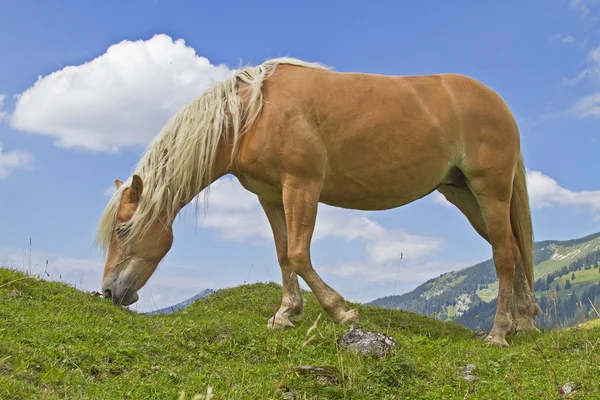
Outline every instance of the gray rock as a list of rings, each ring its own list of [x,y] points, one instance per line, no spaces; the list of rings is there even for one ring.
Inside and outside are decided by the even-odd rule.
[[[327,366],[322,367],[308,366],[299,366],[294,369],[299,375],[305,375],[313,376],[317,381],[319,383],[323,385],[331,385],[329,386],[338,385],[344,378],[340,371],[337,367]]]
[[[296,400],[297,398],[296,394],[292,391],[288,389],[285,389],[282,393],[282,400]]]
[[[462,368],[462,378],[466,380],[468,383],[472,383],[478,378],[472,373],[475,368],[476,368],[476,364],[467,364],[466,366]]]
[[[581,388],[580,387],[580,384],[575,382],[568,382],[562,386],[559,390],[560,395],[561,393],[561,398],[565,398],[575,393],[577,389]]]
[[[379,357],[386,357],[392,349],[396,346],[396,342],[394,339],[383,334],[369,331],[363,331],[360,326],[350,326],[349,331],[336,342],[343,348],[361,352],[361,353],[367,355],[373,355]]]
[[[487,338],[487,332],[481,331],[477,331],[474,335],[475,339],[481,339],[481,340],[485,339],[486,336]]]

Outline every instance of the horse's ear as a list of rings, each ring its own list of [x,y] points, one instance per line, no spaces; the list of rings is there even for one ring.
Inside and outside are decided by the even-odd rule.
[[[121,180],[117,179],[115,179],[114,182],[116,186],[117,191],[123,183]]]
[[[142,180],[140,176],[136,174],[135,173],[132,177],[132,182],[130,188],[130,198],[132,202],[137,203],[139,200],[143,190],[143,184]]]

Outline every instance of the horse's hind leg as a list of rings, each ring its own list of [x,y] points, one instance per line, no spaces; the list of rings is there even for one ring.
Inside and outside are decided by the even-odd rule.
[[[527,279],[521,258],[520,253],[519,253],[514,284],[514,290],[517,301],[518,315],[516,323],[518,332],[529,332],[537,330],[534,324],[534,318],[541,311],[535,300],[533,293],[533,288],[530,288]]]
[[[493,258],[499,282],[497,310],[492,330],[486,338],[487,342],[501,346],[509,346],[504,337],[514,329],[513,314],[514,308],[512,299],[516,265],[518,261],[518,250],[515,241],[510,220],[510,203],[512,191],[512,180],[499,174],[480,175],[475,179],[471,180],[471,188],[479,203],[482,215],[487,227],[487,231],[492,248]]]
[[[517,331],[530,331],[535,329],[533,322],[533,316],[537,306],[532,291],[529,287],[521,259],[521,255],[515,242],[515,247],[516,252],[515,257],[517,260],[513,288],[517,303],[518,315],[516,319],[517,327]],[[486,241],[490,242],[486,224],[482,214],[481,209],[477,200],[471,191],[467,186],[457,186],[443,185],[438,188],[438,191],[443,194],[446,199],[457,207],[467,218],[475,230]],[[511,313],[515,309],[511,307]]]
[[[487,226],[482,214],[481,209],[477,200],[471,191],[467,186],[459,186],[443,185],[438,188],[439,192],[443,194],[446,199],[457,207],[467,218],[476,232],[487,241],[491,244]],[[510,325],[512,328],[512,322],[515,318],[514,311],[514,307],[510,306]],[[510,334],[513,330],[507,327],[505,334]],[[499,344],[503,345],[506,343],[505,340],[499,340]],[[503,325],[508,325],[507,321],[503,321]]]
[[[259,201],[264,211],[272,230],[279,264],[282,272],[282,279],[283,295],[281,305],[275,315],[268,320],[268,328],[293,327],[292,321],[302,313],[303,305],[303,300],[298,281],[297,275],[293,270],[288,255],[288,246],[286,222],[283,206],[270,203],[259,197]]]
[[[310,257],[310,245],[316,221],[319,195],[322,186],[321,182],[303,178],[288,176],[283,187],[283,197],[288,237],[288,257],[294,272],[298,274],[309,286],[324,310],[329,313],[336,322],[355,322],[359,320],[359,316],[356,310],[346,310],[344,298],[325,283],[313,268]]]
[[[482,238],[489,242],[489,236],[487,231],[487,227],[484,220],[477,200],[470,190],[467,186],[462,186],[442,185],[437,190],[450,202],[454,205],[464,214],[475,230]]]

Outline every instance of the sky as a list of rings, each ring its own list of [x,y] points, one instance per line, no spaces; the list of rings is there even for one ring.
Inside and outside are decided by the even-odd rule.
[[[229,77],[233,68],[255,65],[273,57],[290,56],[331,66],[337,71],[403,75],[455,72],[471,76],[497,91],[511,108],[519,125],[526,164],[536,240],[577,238],[600,230],[600,0],[555,0],[487,2],[368,2],[349,1],[259,2],[206,2],[149,0],[88,2],[67,0],[52,4],[25,0],[0,3],[0,252],[0,264],[32,272],[88,291],[99,290],[104,262],[101,251],[92,246],[97,223],[113,189],[113,179],[127,180],[144,149],[170,116],[212,84]],[[404,293],[429,279],[491,258],[491,247],[477,235],[460,212],[435,193],[406,206],[387,211],[367,212],[320,206],[311,255],[316,271],[348,300],[364,302],[386,295]],[[215,289],[260,281],[282,281],[269,226],[255,196],[243,189],[231,175],[212,184],[208,213],[190,206],[183,209],[174,227],[175,244],[130,308],[139,311],[153,310],[183,301],[205,288]]]

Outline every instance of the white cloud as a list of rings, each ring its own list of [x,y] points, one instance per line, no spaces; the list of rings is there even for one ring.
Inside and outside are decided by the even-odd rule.
[[[596,214],[600,214],[600,190],[575,192],[562,187],[553,179],[538,171],[528,171],[528,184],[530,196],[531,208],[543,208],[555,206],[578,206],[587,208]]]
[[[579,99],[569,108],[568,113],[583,118],[596,118],[600,117],[600,92],[595,92],[595,93],[582,97]],[[576,85],[585,80],[589,80],[593,83],[598,84],[600,81],[600,47],[596,47],[589,52],[586,59],[588,66],[574,78],[567,81],[568,84],[572,85]]]
[[[565,83],[571,86],[577,85],[586,79],[596,80],[600,79],[600,47],[596,47],[591,50],[587,55],[585,60],[588,66],[576,76],[577,77],[565,79]]]
[[[328,238],[336,238],[348,241],[359,240],[365,243],[368,255],[374,261],[381,263],[399,259],[402,252],[415,256],[420,256],[438,248],[441,244],[440,240],[406,233],[404,230],[387,228],[368,218],[367,213],[355,210],[348,210],[320,204],[313,238],[314,242]],[[211,189],[208,213],[200,212],[198,219],[199,226],[218,230],[223,239],[244,239],[257,237],[272,240],[272,232],[267,219],[255,195],[243,188],[235,179],[221,179],[211,185]]]
[[[575,39],[572,35],[564,34],[555,34],[551,36],[556,39],[561,43],[566,44],[571,44],[575,43]]]
[[[37,275],[44,279],[58,281],[72,285],[81,290],[85,290],[90,291],[94,290],[99,291],[103,265],[101,260],[96,261],[88,259],[77,259],[44,252],[33,251],[31,254],[31,264],[29,258],[29,249],[23,249],[19,250],[12,248],[4,248],[0,250],[0,266],[11,267]]]
[[[598,72],[598,67],[600,64],[600,47],[596,47],[589,52],[587,57],[587,61],[592,64],[596,67],[596,71]]]
[[[18,149],[7,152],[4,152],[2,143],[0,141],[0,181],[8,178],[13,171],[19,169],[30,169],[33,163],[33,156],[29,153]],[[5,95],[0,93],[0,122],[9,117],[7,113],[4,110],[4,105]]]
[[[440,192],[436,191],[432,193],[432,203],[452,208],[453,207],[455,207],[452,203],[447,200]]]
[[[206,217],[200,217],[201,221],[200,226],[208,228],[212,228],[218,231],[221,238],[232,240],[243,240],[253,238],[268,238],[272,236],[266,217],[262,215],[256,210],[245,212],[230,212],[221,210],[213,213],[210,209]]]
[[[396,271],[393,265],[400,260],[402,256],[417,260],[429,255],[441,248],[441,239],[419,236],[408,233],[402,229],[393,229],[385,227],[368,217],[368,213],[355,210],[348,210],[320,204],[313,239],[313,243],[331,237],[364,246],[366,254],[365,266],[353,265],[333,266],[324,270],[355,277],[354,279],[378,278],[387,279],[387,272]],[[229,240],[246,240],[251,238],[272,241],[272,232],[267,219],[255,195],[246,191],[236,180],[222,179],[212,184],[208,212],[199,212],[198,225],[202,227],[216,230],[221,238]]]
[[[68,284],[80,290],[89,292],[101,290],[101,282],[105,260],[82,259],[69,257],[50,253],[35,251],[31,252],[31,263],[29,262],[29,249],[0,248],[0,267],[7,267],[30,273],[45,280],[56,281]],[[140,298],[138,302],[130,306],[130,309],[140,312],[145,312],[173,305],[189,298],[207,288],[219,288],[238,283],[231,278],[222,280],[201,279],[201,272],[197,269],[167,262],[161,264],[148,282],[139,292]]]
[[[103,193],[105,196],[112,197],[116,192],[116,187],[115,185],[111,185],[105,189]]]
[[[527,181],[531,208],[543,208],[555,206],[581,206],[589,209],[594,213],[600,214],[600,190],[592,191],[583,191],[575,192],[560,186],[555,180],[539,171],[527,171]],[[438,192],[434,192],[432,202],[443,206],[454,207],[451,203],[447,201],[443,195]]]
[[[570,0],[569,7],[578,11],[583,18],[584,18],[590,15],[590,9],[585,0]]]
[[[400,260],[402,254],[415,258],[419,258],[439,249],[442,240],[410,234],[399,228],[387,228],[372,220],[368,217],[368,213],[338,208],[320,204],[314,236],[314,240],[320,240],[330,237],[342,239],[347,241],[360,240],[366,245],[366,250],[370,261],[380,264],[385,264]]]
[[[8,114],[4,111],[4,104],[5,96],[4,94],[0,94],[0,123],[3,120],[8,118]]]
[[[208,209],[200,208],[197,221],[199,226],[216,230],[221,238],[239,241],[254,238],[266,239],[272,237],[271,229],[256,196],[242,187],[238,181],[227,177],[218,180],[211,185],[208,205]],[[202,194],[195,199],[199,204],[203,204]]]
[[[0,181],[8,178],[13,171],[19,169],[30,169],[33,164],[33,156],[29,153],[18,149],[7,152],[3,152],[3,147],[1,142],[0,144]]]
[[[89,62],[75,66],[69,66],[43,77],[39,76],[34,85],[19,95],[11,121],[13,128],[55,138],[57,146],[111,152],[127,147],[147,144],[159,131],[169,117],[215,82],[231,77],[231,70],[224,65],[214,66],[207,59],[200,56],[181,39],[174,41],[167,35],[159,34],[146,41],[123,41],[109,47],[105,53]]]
[[[435,261],[429,262],[420,262],[417,260],[410,261],[404,260],[393,264],[363,263],[351,263],[328,266],[319,266],[318,271],[329,275],[349,281],[355,281],[359,282],[364,281],[372,283],[392,283],[397,282],[405,285],[409,283],[421,283],[451,270],[456,270],[465,266],[461,264],[447,264]],[[378,297],[391,294],[391,293],[376,295],[371,295]]]
[[[600,117],[600,92],[594,94],[580,98],[570,109],[569,112],[578,116],[582,118],[591,117],[596,118]]]
[[[260,207],[257,196],[249,191],[244,189],[235,178],[225,177],[215,182],[210,186],[209,203],[209,211],[213,203],[216,208],[220,210],[248,210]]]

